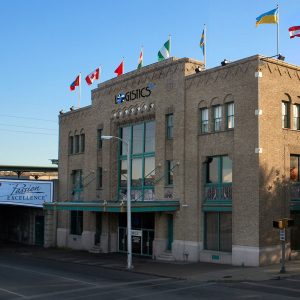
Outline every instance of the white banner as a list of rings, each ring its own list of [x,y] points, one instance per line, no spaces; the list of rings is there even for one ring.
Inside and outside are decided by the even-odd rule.
[[[42,207],[44,202],[53,202],[53,182],[49,181],[44,181],[22,180],[14,180],[0,179],[0,204],[8,204],[25,206]]]

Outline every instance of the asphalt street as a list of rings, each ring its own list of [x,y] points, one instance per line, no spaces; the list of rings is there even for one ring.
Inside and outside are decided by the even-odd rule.
[[[25,299],[121,299],[149,299],[153,300],[168,299],[258,299],[300,299],[300,275],[279,280],[230,282],[201,282],[194,280],[184,280],[143,274],[113,269],[105,267],[81,264],[70,262],[63,262],[40,258],[13,252],[0,252],[0,300]]]

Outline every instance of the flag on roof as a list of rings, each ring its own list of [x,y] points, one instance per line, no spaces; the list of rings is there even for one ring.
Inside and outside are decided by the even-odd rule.
[[[256,27],[261,24],[269,24],[278,23],[278,8],[277,8],[262,14],[256,18]]]
[[[167,42],[165,42],[163,46],[158,53],[158,61],[161,61],[166,59],[170,57],[170,37]]]
[[[71,91],[75,90],[76,86],[79,86],[80,84],[80,73],[72,83],[71,82],[70,89]]]
[[[117,74],[117,76],[119,76],[123,74],[124,72],[124,60],[122,60],[122,61],[115,71],[113,72]]]
[[[95,81],[93,80],[98,80],[100,76],[100,68],[97,68],[96,70],[92,72],[88,75],[87,75],[85,79],[88,85],[90,85]]]
[[[139,69],[143,67],[143,48],[142,48],[139,56],[137,69]]]
[[[290,38],[299,37],[300,37],[300,26],[294,26],[289,28]]]
[[[204,56],[205,50],[205,31],[204,28],[201,36],[200,43],[201,44],[199,44],[201,49],[202,49],[203,54]]]

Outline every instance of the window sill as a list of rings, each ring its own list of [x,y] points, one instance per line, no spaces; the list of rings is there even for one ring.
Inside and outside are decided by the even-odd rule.
[[[229,132],[233,132],[234,130],[234,128],[230,129],[229,129],[217,131],[206,132],[204,133],[200,132],[198,135],[198,136],[202,136],[214,134],[221,133]]]

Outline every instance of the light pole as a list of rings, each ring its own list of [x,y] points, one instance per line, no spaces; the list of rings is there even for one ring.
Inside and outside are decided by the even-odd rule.
[[[127,269],[130,270],[133,268],[132,263],[132,245],[131,224],[131,178],[130,157],[130,143],[127,141],[118,137],[114,136],[101,136],[101,139],[104,140],[117,139],[121,141],[123,143],[127,145]]]

